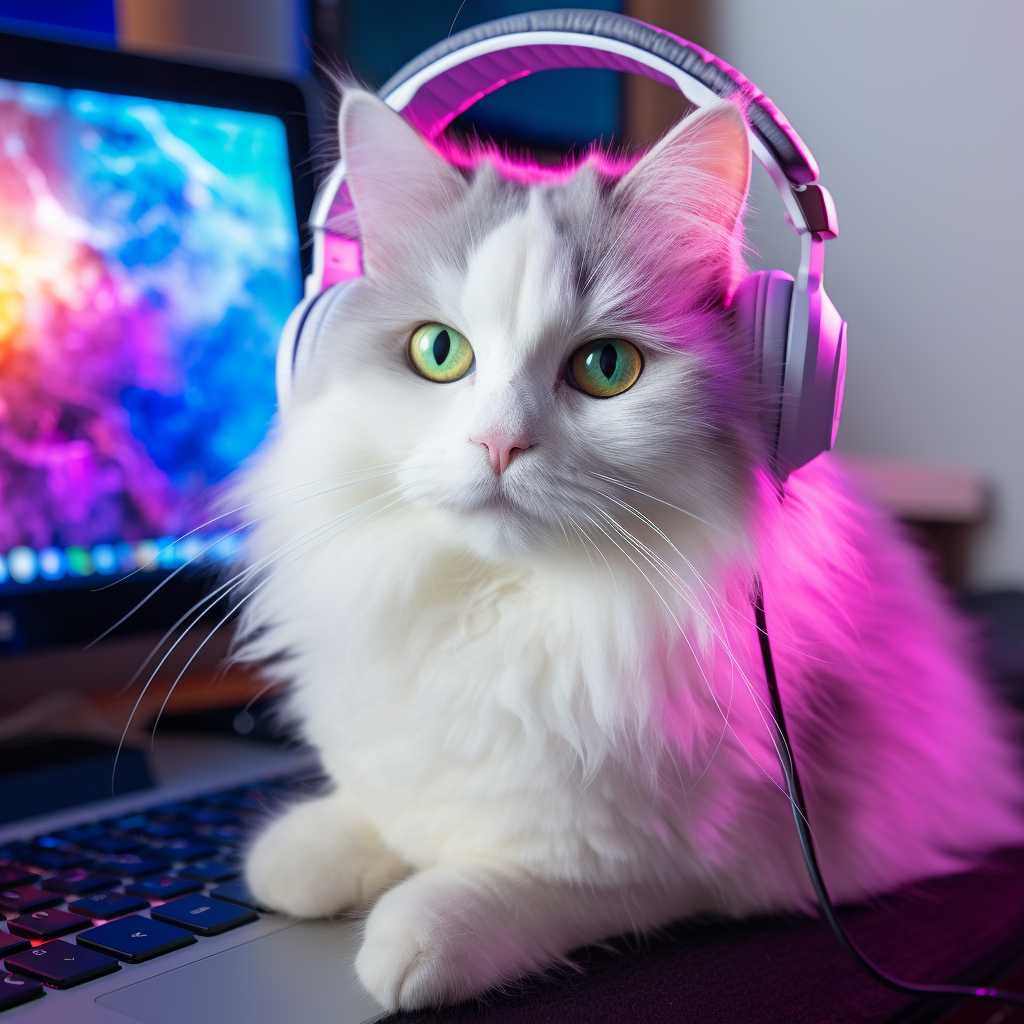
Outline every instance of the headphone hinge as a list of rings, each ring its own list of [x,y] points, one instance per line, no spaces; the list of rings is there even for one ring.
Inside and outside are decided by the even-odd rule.
[[[792,192],[802,211],[808,231],[819,236],[823,239],[832,239],[838,237],[838,220],[834,201],[826,188],[817,184],[794,186]]]

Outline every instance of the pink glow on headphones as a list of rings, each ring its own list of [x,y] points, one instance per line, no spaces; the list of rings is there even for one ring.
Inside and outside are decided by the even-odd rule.
[[[363,271],[362,267],[361,248],[359,241],[326,231],[323,235],[324,266],[321,290],[340,282],[351,280],[362,276]]]

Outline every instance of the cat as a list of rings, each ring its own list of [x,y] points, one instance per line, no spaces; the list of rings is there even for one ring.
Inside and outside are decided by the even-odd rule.
[[[292,404],[240,481],[236,494],[253,505],[239,655],[288,685],[287,710],[320,757],[334,789],[284,811],[250,846],[244,876],[261,905],[305,919],[358,911],[367,915],[356,970],[365,988],[389,1010],[452,1003],[561,962],[578,946],[703,913],[736,916],[813,909],[814,903],[768,727],[768,699],[749,595],[760,573],[781,688],[826,883],[840,902],[971,865],[983,851],[1024,841],[1024,787],[1007,713],[989,696],[971,664],[970,639],[909,544],[828,455],[791,474],[782,497],[769,468],[760,394],[730,298],[745,273],[743,226],[751,159],[742,109],[722,100],[687,116],[637,161],[592,151],[556,170],[541,170],[486,148],[438,150],[369,92],[348,87],[339,112],[340,138],[366,271],[332,302],[314,350],[304,352]]]

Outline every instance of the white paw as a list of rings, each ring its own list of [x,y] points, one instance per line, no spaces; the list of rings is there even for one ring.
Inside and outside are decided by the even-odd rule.
[[[456,1002],[479,994],[499,983],[517,978],[538,967],[538,951],[517,929],[507,903],[491,884],[480,885],[480,878],[455,866],[443,866],[417,874],[381,896],[367,920],[364,940],[355,964],[360,982],[388,1010],[410,1009]]]
[[[270,909],[305,918],[329,917],[339,912],[360,906],[405,874],[409,868],[384,846],[378,834],[352,803],[336,794],[298,805],[271,823],[249,850],[245,870],[246,883],[260,903]]]

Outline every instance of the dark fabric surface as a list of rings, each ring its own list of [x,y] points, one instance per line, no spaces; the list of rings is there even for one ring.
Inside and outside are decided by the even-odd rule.
[[[574,955],[580,973],[562,970],[553,978],[522,982],[511,991],[443,1010],[388,1016],[388,1024],[637,1024],[733,1024],[740,1021],[761,1024],[917,1024],[935,1019],[948,1004],[933,1000],[922,1003],[878,985],[849,962],[826,925],[809,917],[741,922],[677,925],[656,937],[616,942],[614,950],[587,949]],[[1001,852],[974,872],[923,882],[864,906],[845,908],[841,914],[855,940],[879,965],[908,980],[985,982],[1024,952],[1024,849]]]
[[[998,689],[1007,700],[1019,709],[1024,709],[1024,590],[1002,590],[961,595],[960,605],[979,625],[982,662]]]

